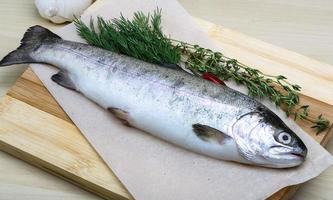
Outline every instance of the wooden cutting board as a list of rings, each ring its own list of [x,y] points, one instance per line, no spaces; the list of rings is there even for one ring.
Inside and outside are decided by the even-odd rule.
[[[9,91],[0,105],[0,149],[7,152],[40,168],[73,183],[106,199],[133,199],[111,170],[107,166],[57,103],[34,73],[29,68]],[[271,71],[268,67],[264,68],[265,64],[272,66],[271,63],[283,64],[283,68],[290,70],[290,74],[298,70],[310,76],[314,74],[309,69],[309,62],[317,67],[328,67],[326,65],[283,49],[259,41],[230,30],[219,27],[201,20],[197,20],[200,25],[227,50],[243,59],[251,64],[259,63],[262,71]],[[333,122],[333,107],[330,101],[333,97],[328,94],[323,98],[313,98],[308,88],[307,95],[301,95],[302,103],[311,105],[312,111],[315,115],[322,113]],[[297,123],[320,144],[324,146],[333,134],[332,129],[318,135],[310,129],[306,122],[302,121]],[[298,186],[289,186],[272,195],[269,199],[274,200],[288,199],[297,191]],[[319,76],[320,82],[333,85],[331,81]],[[301,77],[292,79],[298,82],[302,82]],[[255,56],[258,60],[246,60]],[[243,48],[247,43],[251,48]]]

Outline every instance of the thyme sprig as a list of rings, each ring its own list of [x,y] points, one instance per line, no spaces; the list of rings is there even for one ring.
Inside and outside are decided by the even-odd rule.
[[[133,19],[129,20],[122,15],[118,18],[110,20],[105,20],[100,17],[97,18],[96,29],[91,18],[89,27],[82,20],[76,19],[75,24],[79,35],[89,44],[140,59],[149,62],[173,67],[176,65],[184,66],[196,75],[200,76],[206,72],[212,73],[222,80],[233,80],[237,83],[247,87],[250,96],[257,98],[268,98],[279,107],[283,108],[288,116],[294,116],[294,120],[305,120],[313,124],[312,128],[316,129],[318,134],[328,128],[331,123],[320,114],[317,118],[310,115],[308,105],[300,105],[299,93],[302,89],[299,85],[290,83],[285,76],[281,75],[274,76],[266,74],[254,68],[248,66],[232,58],[226,56],[219,52],[215,52],[209,49],[187,43],[170,38],[163,34],[161,26],[161,9],[156,9],[152,15],[141,12],[134,13]]]
[[[316,118],[315,118],[309,114],[309,105],[303,105],[296,109],[296,111],[291,114],[294,115],[294,119],[295,121],[298,119],[309,121],[311,123],[315,125],[311,126],[311,128],[313,128],[317,129],[317,134],[325,130],[330,126],[330,122],[327,119],[323,118],[322,114],[321,114]]]
[[[179,46],[182,52],[182,54],[187,56],[185,63],[194,73],[199,74],[206,72],[213,73],[223,80],[228,80],[233,79],[238,84],[245,85],[249,91],[249,95],[259,98],[267,97],[278,106],[282,104],[288,105],[287,106],[288,115],[290,113],[292,108],[299,103],[299,98],[298,93],[301,88],[299,85],[289,83],[283,75],[275,76],[267,75],[256,69],[247,66],[241,63],[236,60],[225,56],[219,52],[214,52],[209,49],[205,49],[197,45],[191,45],[181,42]],[[279,90],[277,86],[281,87],[283,91]]]

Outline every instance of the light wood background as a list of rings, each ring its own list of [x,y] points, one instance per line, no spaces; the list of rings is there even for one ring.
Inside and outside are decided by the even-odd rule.
[[[332,54],[333,50],[333,2],[328,0],[307,1],[303,0],[281,0],[277,1],[269,0],[262,1],[256,0],[186,0],[179,0],[192,15],[241,32],[265,41],[300,53],[327,63],[333,64]],[[10,156],[0,151],[0,199],[69,199],[99,199],[99,198],[72,185]],[[0,0],[0,55],[1,59],[7,52],[16,48],[26,28],[32,25],[38,24],[50,26],[50,24],[39,17],[33,5],[33,0]],[[333,167],[315,179],[303,185],[294,199],[332,199],[333,193]],[[0,96],[2,96],[25,68],[25,66],[10,68],[0,68]],[[328,150],[333,153],[333,140],[328,145]],[[57,26],[53,25],[51,29]]]

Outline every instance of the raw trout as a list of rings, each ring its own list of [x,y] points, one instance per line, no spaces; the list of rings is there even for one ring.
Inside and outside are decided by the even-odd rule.
[[[40,26],[35,26],[28,29],[24,36],[18,49],[10,53],[0,61],[0,66],[24,63],[44,63],[59,67],[59,72],[50,78],[63,87],[77,91],[112,113],[126,125],[137,128],[176,145],[200,154],[206,155],[217,159],[273,168],[286,168],[298,166],[303,163],[307,154],[307,148],[301,140],[280,118],[261,103],[252,98],[225,86],[217,84],[189,74],[180,70],[172,69],[152,64],[85,44],[63,40],[59,36]]]

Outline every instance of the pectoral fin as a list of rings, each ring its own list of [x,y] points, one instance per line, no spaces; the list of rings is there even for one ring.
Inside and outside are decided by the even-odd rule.
[[[51,78],[53,81],[62,86],[68,89],[76,90],[76,88],[73,82],[68,75],[68,73],[63,71],[59,71],[58,73],[53,75]]]
[[[206,125],[198,124],[192,124],[193,130],[198,137],[204,141],[208,142],[212,142],[221,144],[225,142],[227,140],[232,139],[231,137],[220,131],[216,129]]]

